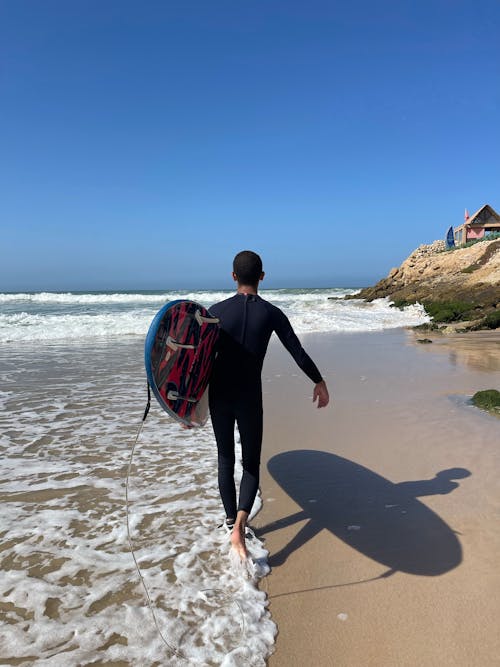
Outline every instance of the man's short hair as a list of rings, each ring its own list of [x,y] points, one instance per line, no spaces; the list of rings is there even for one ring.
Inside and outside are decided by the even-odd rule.
[[[246,250],[238,253],[233,260],[233,269],[238,281],[242,285],[258,285],[263,269],[262,261],[259,255],[252,251]]]

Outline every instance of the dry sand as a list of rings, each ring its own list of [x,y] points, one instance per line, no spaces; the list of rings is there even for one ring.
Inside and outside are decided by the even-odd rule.
[[[466,399],[479,389],[500,388],[500,335],[490,333],[438,340],[428,345],[416,345],[414,333],[401,330],[370,334],[312,335],[304,339],[305,346],[320,367],[334,398],[329,408],[319,411],[310,403],[311,385],[277,343],[272,345],[264,370],[265,430],[261,485],[264,505],[254,522],[271,553],[272,572],[262,583],[269,596],[271,613],[279,629],[275,652],[269,661],[270,667],[301,666],[372,667],[491,666],[500,664],[500,577],[498,572],[500,560],[499,507],[500,420],[469,405]]]

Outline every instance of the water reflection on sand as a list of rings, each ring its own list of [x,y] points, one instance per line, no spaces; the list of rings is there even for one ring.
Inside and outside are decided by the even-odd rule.
[[[409,335],[409,341],[414,344],[425,353],[434,353],[447,354],[451,364],[455,366],[462,364],[479,371],[490,372],[500,371],[500,331],[484,331],[461,334],[446,335],[410,330]],[[432,340],[431,344],[418,343],[418,340],[426,339]]]

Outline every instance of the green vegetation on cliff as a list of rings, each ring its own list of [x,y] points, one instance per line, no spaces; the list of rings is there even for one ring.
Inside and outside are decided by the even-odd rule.
[[[462,301],[431,301],[427,300],[422,303],[426,311],[432,318],[435,323],[444,323],[467,320],[471,312],[475,307],[474,303]]]
[[[483,326],[490,329],[496,329],[500,327],[500,311],[495,311],[486,316],[482,322]]]

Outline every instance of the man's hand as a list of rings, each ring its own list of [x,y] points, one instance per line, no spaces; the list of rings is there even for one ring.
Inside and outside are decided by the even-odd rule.
[[[313,397],[313,403],[318,399],[317,407],[319,408],[326,407],[329,402],[329,395],[328,390],[326,384],[324,380],[321,381],[314,386]]]

